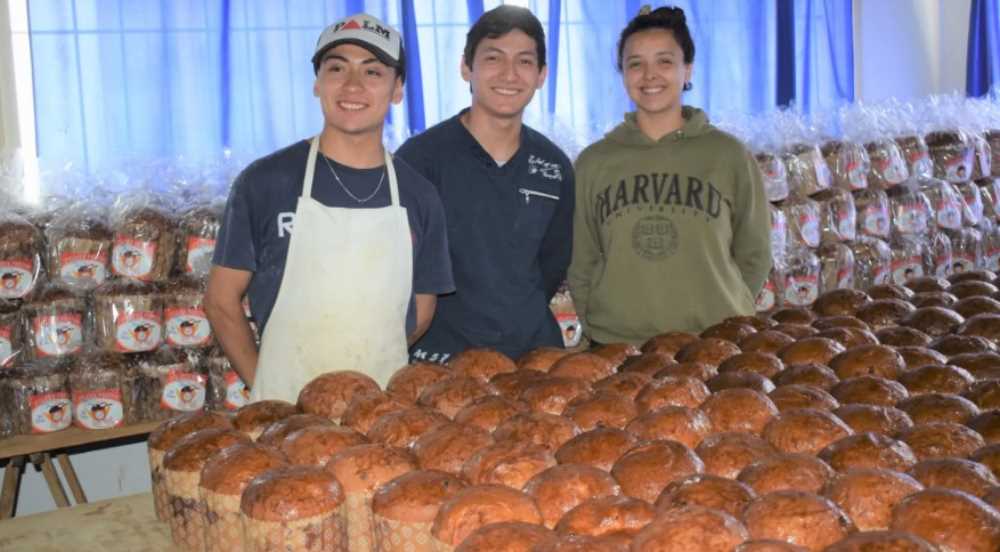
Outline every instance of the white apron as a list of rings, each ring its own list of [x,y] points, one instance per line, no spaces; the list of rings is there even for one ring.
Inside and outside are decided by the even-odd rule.
[[[407,342],[405,319],[412,288],[412,242],[406,210],[400,205],[396,175],[391,157],[386,151],[385,159],[391,197],[391,205],[383,208],[330,208],[313,199],[311,192],[318,149],[318,136],[311,141],[301,197],[298,201],[284,272],[275,303],[262,338],[251,401],[278,399],[295,403],[302,387],[318,375],[331,371],[354,370],[370,375],[384,388],[392,374],[407,363]]]

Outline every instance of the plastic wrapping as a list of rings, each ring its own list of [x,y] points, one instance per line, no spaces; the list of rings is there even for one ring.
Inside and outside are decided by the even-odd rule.
[[[210,345],[213,340],[212,330],[205,313],[203,304],[205,283],[196,279],[182,277],[169,282],[160,288],[163,300],[163,339],[167,345],[177,347],[204,347]]]
[[[904,157],[908,165],[909,173],[912,177],[923,178],[929,178],[933,177],[933,166],[931,161],[929,149],[923,137],[919,135],[912,134],[904,136],[897,137],[896,142],[899,146]]]
[[[851,142],[831,141],[824,144],[821,150],[831,174],[832,183],[834,187],[844,190],[851,191],[866,189],[868,185],[867,177],[871,164],[867,151],[862,146]]]
[[[217,237],[221,224],[223,205],[219,204],[193,207],[181,217],[178,227],[178,254],[175,264],[178,272],[192,277],[201,278],[208,277]]]
[[[122,381],[125,373],[127,362],[124,355],[109,353],[98,353],[77,357],[72,363],[69,375],[69,381],[74,425],[86,429],[106,429],[124,425],[126,407],[122,393]]]
[[[204,360],[207,370],[209,383],[208,388],[207,409],[219,411],[225,410],[232,411],[246,405],[249,401],[250,390],[232,367],[228,359],[219,352],[213,351]]]
[[[980,194],[983,202],[984,216],[990,217],[995,219],[1000,218],[1000,178],[984,178],[975,182],[980,188]]]
[[[796,306],[807,306],[812,304],[818,296],[821,285],[820,279],[821,271],[820,259],[809,249],[798,247],[790,250],[786,261],[787,265],[785,273],[783,301],[785,305]]]
[[[984,257],[985,253],[982,235],[978,229],[966,227],[958,230],[945,230],[951,241],[952,251],[952,273],[965,272],[984,268]]]
[[[126,375],[123,379],[123,394],[127,408],[125,413],[126,423],[130,424],[151,421],[163,420],[190,412],[201,410],[205,407],[207,379],[206,371],[203,365],[194,361],[180,350],[163,348],[155,352],[139,355],[129,363]]]
[[[891,245],[892,255],[892,261],[891,265],[892,275],[891,282],[901,286],[905,284],[912,278],[920,277],[924,275],[923,261],[924,257],[924,247],[920,238],[913,236],[899,236],[894,238]]]
[[[958,130],[949,131],[937,131],[929,133],[925,139],[928,145],[932,160],[934,177],[954,183],[972,179],[975,151],[971,141],[966,133]]]
[[[889,199],[885,191],[878,189],[870,189],[854,192],[854,198],[857,221],[857,236],[863,235],[883,239],[888,239],[891,232],[891,225]]]
[[[111,260],[112,271],[118,275],[135,280],[161,282],[169,278],[173,266],[177,244],[177,230],[175,221],[157,207],[153,198],[145,196],[121,198],[116,204],[112,217],[113,222],[114,238]]]
[[[817,145],[796,144],[789,147],[782,157],[786,170],[790,190],[793,195],[808,196],[829,188],[831,184],[830,172]]]
[[[33,299],[22,308],[22,318],[25,349],[28,358],[58,357],[79,354],[91,341],[91,324],[89,319],[87,303],[84,297],[63,286],[56,284],[46,284],[34,295]]]
[[[77,207],[55,217],[46,228],[45,235],[47,243],[47,261],[50,278],[74,289],[89,290],[101,285],[109,276],[109,266],[113,235],[112,231],[104,222],[104,214],[97,210]]]
[[[934,231],[929,234],[929,243],[925,250],[924,263],[925,273],[940,278],[945,278],[952,274],[953,256],[953,251],[951,241],[948,235],[941,231]]]
[[[10,367],[19,357],[23,356],[23,334],[20,310],[10,307],[5,308],[0,302],[0,369]]]
[[[928,230],[929,223],[932,219],[932,212],[929,200],[916,186],[908,183],[894,188],[888,192],[890,205],[893,236],[925,236]]]
[[[990,167],[990,173],[992,177],[1000,177],[1000,130],[989,130],[983,135],[989,145],[991,158]]]
[[[152,285],[130,280],[111,280],[94,291],[94,315],[95,337],[97,347],[103,350],[113,352],[139,352],[155,350],[163,341],[163,297]]]
[[[851,248],[846,244],[837,242],[824,244],[818,251],[821,266],[820,287],[820,294],[837,289],[848,289],[854,287],[854,254]]]
[[[783,263],[788,240],[788,229],[786,217],[783,211],[773,205],[769,205],[771,228],[770,240],[771,246],[771,255],[773,263]]]
[[[828,189],[817,194],[812,198],[819,203],[820,221],[820,244],[834,243],[854,240],[856,236],[856,210],[853,196],[849,191],[841,189]]]
[[[991,218],[984,217],[980,223],[979,228],[983,238],[984,250],[984,268],[995,272],[1000,270],[1000,226]]]
[[[934,213],[934,220],[939,228],[953,230],[961,229],[963,216],[963,201],[961,195],[947,182],[936,179],[920,179],[918,183],[919,189],[927,198]]]
[[[43,276],[42,265],[42,253],[44,249],[43,237],[36,227],[23,217],[9,211],[0,213],[0,302],[10,302],[26,298],[39,284]]]
[[[820,215],[819,204],[812,199],[793,196],[776,206],[784,213],[787,227],[787,234],[786,251],[796,247],[817,248],[820,243]]]
[[[892,139],[879,139],[865,144],[865,148],[868,153],[871,163],[871,169],[868,175],[869,187],[875,187],[885,190],[889,189],[906,181],[909,176],[908,166],[898,145]]]
[[[68,428],[72,422],[72,409],[67,382],[66,364],[61,359],[44,359],[23,364],[13,369],[8,382],[11,386],[11,396],[13,412],[12,429],[14,434],[23,435],[54,432]]]
[[[789,194],[789,185],[785,165],[778,156],[768,152],[763,152],[755,155],[755,160],[763,176],[763,182],[767,199],[772,202],[781,201],[787,198]]]
[[[784,293],[785,277],[784,263],[774,263],[766,281],[755,299],[755,308],[756,312],[768,312],[780,308],[784,305],[783,297]]]
[[[850,245],[853,252],[855,261],[854,282],[855,287],[859,289],[867,289],[873,286],[887,283],[891,277],[892,252],[887,243],[880,239],[868,237],[862,237]]]
[[[972,226],[978,225],[984,214],[984,205],[980,188],[972,182],[966,181],[955,184],[955,188],[962,199],[963,209],[963,220],[965,225]]]
[[[973,164],[972,179],[980,179],[990,176],[992,171],[992,156],[991,147],[989,143],[982,134],[976,133],[971,133],[971,138],[973,146],[975,159]]]

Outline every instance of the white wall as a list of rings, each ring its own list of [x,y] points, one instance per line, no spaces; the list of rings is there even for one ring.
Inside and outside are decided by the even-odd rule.
[[[971,0],[854,0],[855,60],[855,91],[857,100],[872,101],[893,97],[905,100],[935,94],[955,92],[964,94],[965,86],[967,39]]]

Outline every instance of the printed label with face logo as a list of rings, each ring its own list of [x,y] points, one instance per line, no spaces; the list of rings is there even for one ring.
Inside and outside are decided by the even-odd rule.
[[[905,204],[900,210],[896,222],[897,227],[902,234],[923,234],[926,230],[926,215],[923,209],[913,204]]]
[[[187,242],[187,256],[185,268],[186,274],[207,275],[211,267],[211,262],[217,240],[193,236],[189,236]]]
[[[942,255],[935,258],[934,265],[934,276],[940,278],[945,278],[951,274],[952,266],[952,257],[947,255]]]
[[[853,262],[850,266],[846,266],[840,269],[837,274],[837,289],[848,289],[853,288]]]
[[[784,216],[772,216],[771,235],[771,242],[772,246],[775,251],[782,251],[785,249],[787,234],[787,230]]]
[[[893,282],[901,286],[911,278],[919,277],[923,276],[922,258],[918,256],[914,256],[907,259],[902,259],[893,262]]]
[[[818,295],[818,278],[814,275],[808,275],[806,276],[788,276],[786,280],[785,295],[785,302],[795,306],[808,306],[814,302]]]
[[[199,410],[204,408],[206,392],[206,379],[204,375],[185,371],[181,368],[169,371],[161,398],[161,407],[170,410],[188,412]]]
[[[39,357],[52,356],[62,356],[78,352],[82,346],[82,318],[80,314],[67,313],[59,315],[38,316],[33,319],[33,326],[35,338],[35,349]]]
[[[842,209],[837,212],[837,233],[840,239],[844,241],[853,241],[857,235],[855,230],[856,224],[855,218],[849,209]]]
[[[755,310],[758,312],[764,312],[774,308],[776,300],[775,285],[770,279],[765,282],[764,286],[755,299]]]
[[[46,433],[66,429],[72,423],[72,406],[67,392],[54,392],[29,396],[29,403],[31,410],[31,427],[33,433]]]
[[[888,283],[891,277],[891,271],[887,267],[883,266],[879,266],[874,269],[873,275],[873,285],[880,285]]]
[[[572,312],[561,312],[556,315],[556,319],[561,329],[565,348],[570,348],[578,346],[581,340],[582,332],[582,326],[577,315]]]
[[[177,308],[167,308],[164,313],[167,343],[174,346],[185,347],[201,346],[207,343],[211,337],[211,327],[202,309]]]
[[[915,176],[930,176],[933,172],[931,160],[927,151],[918,149],[915,149],[910,152],[908,156],[908,160],[911,170]]]
[[[943,228],[954,229],[960,229],[962,222],[961,206],[956,198],[946,197],[941,199],[938,205],[937,216],[937,225]]]
[[[148,280],[152,272],[157,246],[156,242],[140,241],[120,235],[116,235],[112,253],[112,267],[115,273],[131,278],[141,280]]]
[[[971,178],[971,174],[973,151],[969,150],[964,152],[949,156],[944,161],[945,179],[950,182],[961,182]]]
[[[957,273],[975,270],[976,265],[974,256],[963,253],[961,254],[953,254],[952,261],[952,273]]]
[[[883,173],[883,177],[885,181],[891,184],[898,184],[906,180],[907,173],[907,169],[903,160],[895,156],[891,156],[885,160]]]
[[[134,352],[149,351],[157,348],[162,343],[162,331],[159,313],[153,312],[134,312],[121,315],[116,319],[116,350],[123,352]]]
[[[85,429],[105,429],[117,427],[123,424],[124,417],[120,389],[105,389],[82,392],[73,392],[72,397],[74,420],[74,424]]]
[[[810,247],[817,247],[820,242],[820,238],[819,219],[812,213],[806,213],[799,216],[800,231],[803,242]]]
[[[866,234],[878,237],[888,237],[890,228],[888,211],[882,206],[878,205],[871,205],[864,210],[864,215],[863,228]]]
[[[8,325],[0,325],[0,366],[3,366],[12,360],[14,355],[12,339],[12,327]]]
[[[867,177],[865,168],[862,163],[855,161],[851,161],[847,167],[847,179],[851,190],[858,190],[867,188]]]
[[[60,257],[60,267],[59,272],[61,280],[73,286],[88,288],[96,287],[104,282],[107,276],[108,251],[104,250],[97,254],[71,253],[72,252],[63,253]]]
[[[30,292],[34,283],[34,263],[29,259],[6,259],[0,261],[0,299],[13,299],[22,298]]]
[[[249,402],[250,390],[234,370],[227,370],[224,374],[224,379],[226,386],[225,407],[230,410],[235,410],[245,405]]]

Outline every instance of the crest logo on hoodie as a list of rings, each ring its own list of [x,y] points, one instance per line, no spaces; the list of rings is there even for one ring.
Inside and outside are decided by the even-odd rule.
[[[637,255],[647,260],[656,261],[668,258],[676,252],[678,245],[678,233],[674,224],[668,217],[661,215],[651,215],[639,219],[632,228],[632,245]]]

